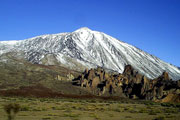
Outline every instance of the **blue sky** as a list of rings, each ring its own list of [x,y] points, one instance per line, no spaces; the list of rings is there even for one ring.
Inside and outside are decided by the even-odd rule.
[[[165,61],[171,63],[180,67],[180,0],[0,0],[0,41],[5,40],[20,40],[33,37],[38,35],[65,32],[71,32],[81,27],[87,27],[93,30],[101,31],[114,37],[137,47],[151,54],[156,56]]]

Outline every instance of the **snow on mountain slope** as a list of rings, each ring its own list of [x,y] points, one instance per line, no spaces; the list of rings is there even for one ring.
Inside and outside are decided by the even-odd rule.
[[[99,66],[122,73],[125,65],[129,64],[133,66],[137,70],[148,77],[153,78],[157,77],[162,74],[163,71],[167,71],[174,80],[180,79],[180,71],[178,68],[163,61],[154,56],[147,53],[133,46],[118,40],[110,36],[98,31],[93,31],[88,28],[81,28],[71,33],[65,33],[45,35],[39,36],[24,40],[16,42],[13,44],[6,44],[10,42],[0,42],[0,54],[5,53],[11,51],[24,51],[26,59],[34,63],[42,64],[42,59],[48,55],[52,55],[56,57],[46,57],[56,59],[59,63],[71,68],[77,68],[81,66],[81,65],[85,67],[91,68]],[[50,60],[53,61],[55,60]]]
[[[13,44],[14,45],[19,41],[0,41],[0,55],[3,53],[5,53],[9,51],[9,50],[13,48]]]

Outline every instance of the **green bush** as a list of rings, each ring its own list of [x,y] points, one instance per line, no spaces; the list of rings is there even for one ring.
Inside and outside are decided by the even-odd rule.
[[[161,106],[168,107],[176,107],[176,105],[172,103],[161,103]]]
[[[165,117],[163,116],[159,116],[154,119],[155,120],[165,120]]]
[[[150,111],[149,114],[150,115],[156,115],[158,114],[154,111]]]
[[[8,120],[13,120],[14,119],[16,114],[20,111],[20,105],[15,103],[9,103],[11,104],[4,105],[4,109],[8,116]]]
[[[27,106],[21,106],[20,111],[29,111],[31,109]]]

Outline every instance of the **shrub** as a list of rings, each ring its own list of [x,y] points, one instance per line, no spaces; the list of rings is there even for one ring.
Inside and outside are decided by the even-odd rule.
[[[156,112],[151,110],[149,113],[149,115],[157,115],[157,113]]]
[[[165,117],[163,116],[159,116],[154,119],[155,120],[165,120]]]
[[[122,112],[122,110],[118,108],[117,108],[113,110],[117,112]]]
[[[4,109],[8,116],[8,120],[13,120],[14,119],[16,114],[20,111],[20,105],[15,103],[9,103],[11,104],[4,105]]]
[[[161,103],[161,106],[168,107],[176,107],[176,105],[171,103]]]
[[[29,111],[31,109],[27,106],[21,106],[20,111]]]

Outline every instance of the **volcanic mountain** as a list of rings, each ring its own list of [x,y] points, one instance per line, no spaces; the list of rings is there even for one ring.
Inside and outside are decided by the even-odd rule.
[[[169,73],[170,77],[174,80],[180,79],[180,70],[176,67],[170,64],[163,61],[158,58],[139,49],[133,46],[121,41],[114,38],[104,33],[96,31],[93,31],[88,28],[84,27],[70,33],[48,34],[35,37],[28,39],[16,41],[4,41],[0,42],[0,58],[1,56],[0,62],[7,62],[7,58],[3,58],[2,56],[11,52],[15,57],[23,59],[29,61],[34,64],[57,65],[65,67],[71,69],[82,71],[86,68],[94,68],[98,66],[110,71],[113,71],[123,73],[125,65],[129,64],[140,73],[143,74],[149,78],[155,78],[161,75],[165,71]]]

